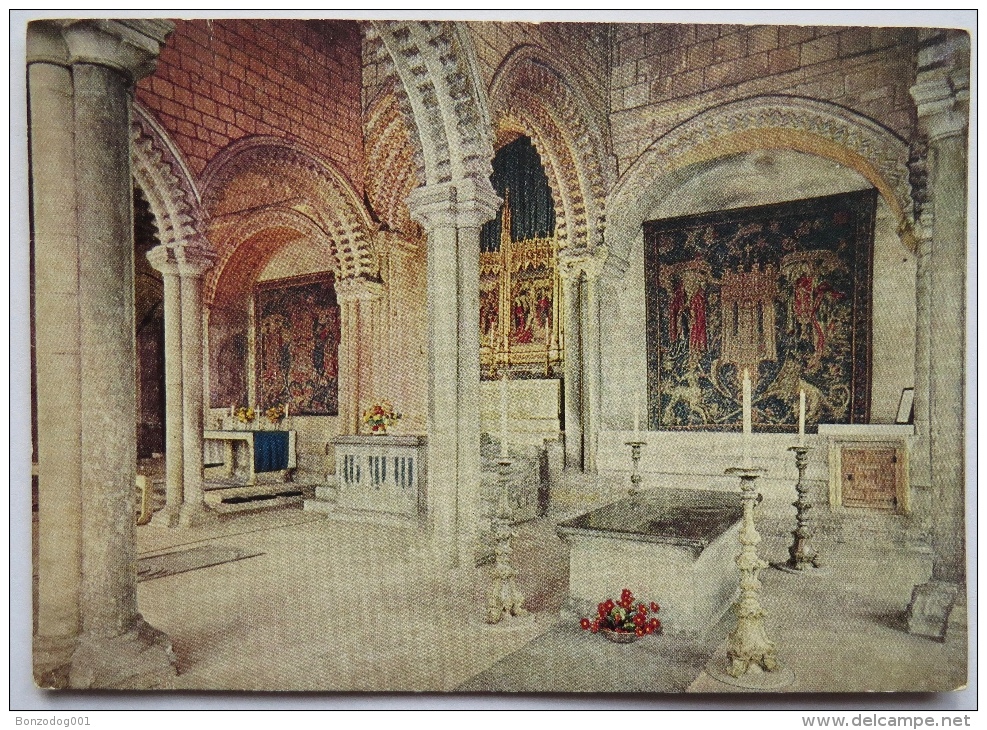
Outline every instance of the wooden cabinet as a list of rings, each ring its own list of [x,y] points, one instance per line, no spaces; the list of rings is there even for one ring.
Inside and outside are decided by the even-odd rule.
[[[840,425],[820,424],[819,433],[827,438],[829,447],[830,506],[906,513],[910,510],[908,458],[910,442],[914,435],[914,428],[910,425]]]
[[[842,505],[849,507],[865,507],[875,509],[897,511],[899,504],[900,466],[902,459],[898,449],[878,446],[861,447],[857,446],[843,446],[841,455]]]

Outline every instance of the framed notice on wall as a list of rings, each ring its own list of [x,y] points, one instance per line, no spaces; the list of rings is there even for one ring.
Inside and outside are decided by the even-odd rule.
[[[914,388],[904,388],[901,395],[898,408],[895,422],[898,424],[909,424],[914,422]]]

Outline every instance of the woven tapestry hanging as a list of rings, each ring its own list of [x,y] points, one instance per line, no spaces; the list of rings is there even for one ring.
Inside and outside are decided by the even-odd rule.
[[[753,379],[753,430],[783,432],[796,430],[800,391],[805,390],[807,424],[869,422],[871,301],[873,238],[877,191],[873,189],[846,194],[644,223],[649,426],[653,429],[739,430],[742,418],[742,377],[746,369]]]
[[[291,414],[306,415],[338,415],[338,349],[340,338],[339,310],[331,276],[320,275],[316,277],[304,277],[261,284],[255,290],[256,362],[258,394],[263,408],[287,402]]]

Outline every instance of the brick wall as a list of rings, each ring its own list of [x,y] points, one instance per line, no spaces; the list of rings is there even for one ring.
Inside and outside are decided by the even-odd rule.
[[[302,141],[335,163],[361,193],[363,188],[363,151],[360,97],[361,79],[361,38],[357,22],[347,21],[259,20],[175,20],[176,28],[161,53],[155,73],[138,84],[137,99],[153,112],[184,154],[194,175],[199,175],[209,160],[231,142],[250,135],[270,135]]]
[[[914,83],[915,29],[896,28],[710,25],[626,24],[617,27],[610,97],[615,148],[621,172],[655,139],[706,108],[732,100],[763,94],[791,94],[839,103],[877,121],[908,140],[913,134],[915,122],[909,87]]]

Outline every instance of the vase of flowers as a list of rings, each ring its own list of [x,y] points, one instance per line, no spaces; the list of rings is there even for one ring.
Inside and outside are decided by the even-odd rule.
[[[254,408],[248,406],[237,408],[234,413],[234,425],[239,430],[247,430],[254,421],[256,416]]]
[[[280,405],[273,405],[265,411],[266,422],[274,429],[278,429],[285,417],[285,409]]]
[[[591,619],[583,617],[580,621],[580,627],[593,633],[600,633],[607,639],[615,643],[630,643],[649,634],[662,633],[662,625],[660,619],[650,614],[657,614],[660,608],[656,602],[635,604],[635,598],[630,590],[626,588],[622,591],[620,600],[616,602],[609,598],[598,605],[597,615]]]
[[[391,403],[385,400],[378,403],[372,406],[365,411],[363,415],[363,423],[370,428],[371,434],[378,435],[385,435],[390,427],[397,423],[403,417],[400,413],[396,411]]]

